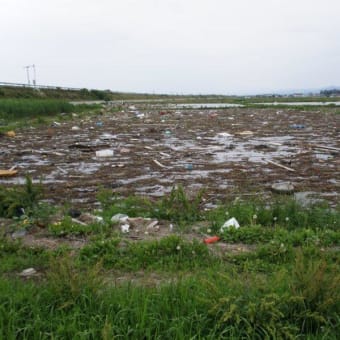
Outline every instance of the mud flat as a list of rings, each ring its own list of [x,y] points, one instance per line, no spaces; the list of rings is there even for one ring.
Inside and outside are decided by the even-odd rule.
[[[181,183],[190,194],[204,188],[207,206],[237,196],[264,196],[270,199],[272,183],[287,182],[293,185],[300,198],[315,196],[325,199],[335,205],[338,200],[340,181],[340,137],[340,115],[336,113],[337,108],[324,108],[320,111],[303,111],[290,108],[278,110],[274,108],[259,109],[241,108],[231,108],[215,110],[185,109],[156,109],[138,103],[134,106],[115,113],[107,112],[99,116],[72,120],[51,126],[27,128],[17,131],[15,138],[0,137],[1,169],[9,169],[16,165],[17,176],[0,178],[0,184],[10,186],[24,183],[26,173],[36,182],[42,182],[45,193],[49,200],[58,204],[68,203],[89,208],[96,204],[96,194],[101,186],[126,196],[132,194],[156,197],[170,191],[174,185]],[[110,157],[99,157],[102,150],[112,150]]]

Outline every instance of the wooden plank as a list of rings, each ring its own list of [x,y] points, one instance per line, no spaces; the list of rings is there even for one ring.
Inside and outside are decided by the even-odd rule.
[[[0,177],[9,177],[14,176],[16,175],[18,171],[16,170],[0,170]]]

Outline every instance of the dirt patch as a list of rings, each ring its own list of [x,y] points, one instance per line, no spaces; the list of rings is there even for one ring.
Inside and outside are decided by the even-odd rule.
[[[33,247],[38,247],[45,248],[49,250],[55,250],[62,246],[66,246],[70,248],[71,249],[79,249],[86,245],[87,241],[84,239],[74,239],[60,238],[46,237],[35,234],[28,234],[23,237],[22,238],[22,243],[24,246]]]
[[[208,246],[209,247],[213,254],[217,255],[218,256],[222,256],[226,254],[239,254],[252,252],[256,250],[256,246],[254,245],[249,245],[241,243],[236,244],[232,244],[221,242],[219,242]]]

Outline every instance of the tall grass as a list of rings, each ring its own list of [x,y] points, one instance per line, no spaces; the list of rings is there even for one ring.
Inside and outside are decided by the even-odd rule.
[[[299,253],[295,256],[295,262],[291,270],[281,270],[272,275],[266,275],[246,272],[242,274],[227,275],[223,274],[217,279],[207,281],[207,297],[211,306],[210,313],[217,316],[220,331],[225,330],[231,335],[237,330],[240,338],[258,338],[264,339],[289,338],[294,339],[298,336],[314,336],[322,339],[323,334],[329,332],[326,338],[335,339],[340,326],[339,320],[340,304],[339,290],[336,288],[340,281],[339,271],[333,266],[329,265],[323,260],[313,260]]]
[[[339,274],[323,261],[314,261],[307,258],[296,256],[293,268],[266,275],[247,272],[226,271],[219,273],[209,270],[155,287],[149,287],[134,285],[128,282],[115,286],[109,283],[102,284],[100,266],[90,267],[82,272],[77,271],[66,261],[56,262],[48,274],[49,282],[33,283],[4,279],[0,279],[0,337],[6,339],[113,339],[231,339],[293,339],[298,338],[335,339],[340,330],[340,299],[338,287],[340,278]]]
[[[40,116],[45,116],[57,114],[63,112],[71,112],[74,106],[64,100],[44,99],[0,99],[0,117],[4,119],[13,119],[28,118]]]

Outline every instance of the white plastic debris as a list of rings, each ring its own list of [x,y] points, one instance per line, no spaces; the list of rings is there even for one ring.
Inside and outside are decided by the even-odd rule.
[[[33,275],[37,273],[35,269],[33,268],[28,268],[24,270],[18,275],[26,277],[29,276]]]
[[[239,132],[239,135],[244,136],[249,136],[255,134],[251,131],[247,130],[245,131]]]
[[[95,215],[93,215],[89,213],[83,213],[80,218],[82,222],[86,223],[84,224],[97,223],[104,223],[104,221],[103,217]]]
[[[96,157],[112,157],[114,153],[113,150],[109,149],[102,149],[104,150],[100,150],[96,151]]]
[[[158,220],[157,220],[155,221],[154,221],[147,225],[146,229],[154,229],[158,224]]]
[[[87,224],[75,218],[72,218],[72,222],[73,222],[80,225],[87,226]]]
[[[125,214],[118,213],[113,216],[112,215],[111,222],[126,222],[128,220],[129,216]]]
[[[94,216],[96,221],[100,223],[103,223],[104,221],[103,217],[99,216]]]
[[[222,233],[224,230],[230,228],[228,227],[233,227],[237,229],[241,227],[240,226],[237,220],[233,217],[229,219],[223,224],[223,225],[220,230],[221,230]]]
[[[218,137],[223,138],[233,137],[232,136],[232,135],[226,132],[220,132],[222,133],[218,133]]]
[[[124,233],[128,233],[129,231],[130,225],[128,224],[125,224],[121,225],[121,231]]]
[[[144,113],[136,112],[135,114],[137,118],[141,118],[140,119],[145,117],[145,114]]]
[[[72,126],[71,130],[73,131],[77,131],[81,129],[80,128],[79,126]]]

